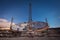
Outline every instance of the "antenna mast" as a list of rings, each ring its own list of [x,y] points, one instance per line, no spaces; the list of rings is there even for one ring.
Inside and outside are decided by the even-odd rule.
[[[32,28],[32,6],[30,1],[29,6],[29,15],[28,22],[29,30],[33,29]]]
[[[46,26],[48,26],[48,21],[46,17],[45,22],[46,20]]]
[[[11,19],[10,30],[12,30],[12,29],[13,17]]]

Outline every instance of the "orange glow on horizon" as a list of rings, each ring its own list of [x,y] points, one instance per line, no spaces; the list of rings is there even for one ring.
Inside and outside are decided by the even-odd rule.
[[[10,30],[10,28],[0,28],[0,30]]]

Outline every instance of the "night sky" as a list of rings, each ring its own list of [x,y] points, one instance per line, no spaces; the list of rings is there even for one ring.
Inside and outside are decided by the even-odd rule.
[[[60,1],[58,0],[32,0],[31,2],[32,6],[32,17],[33,21],[45,21],[45,18],[49,19],[48,20],[49,26],[52,27],[60,27]],[[0,18],[3,18],[8,20],[9,21],[10,21],[12,16],[13,16],[15,24],[16,23],[27,22],[28,20],[29,6],[29,2],[31,1],[28,0],[0,0]]]

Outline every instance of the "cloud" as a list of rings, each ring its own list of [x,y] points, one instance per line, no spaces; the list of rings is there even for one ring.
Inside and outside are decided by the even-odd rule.
[[[4,19],[0,18],[0,22],[9,22],[5,19]]]
[[[4,30],[9,30],[10,28],[10,26],[11,22],[7,22],[9,21],[5,19],[0,19],[0,31],[1,29]],[[12,29],[15,30],[22,31],[24,27],[21,27],[17,25],[14,23],[12,23]]]
[[[7,22],[9,21],[5,19],[0,19],[0,28],[10,28],[10,26],[11,22]],[[15,23],[12,24],[15,25]]]

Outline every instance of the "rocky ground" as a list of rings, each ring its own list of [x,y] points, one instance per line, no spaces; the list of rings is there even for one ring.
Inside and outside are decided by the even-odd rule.
[[[0,38],[0,40],[60,40],[60,37],[13,37],[11,38]]]
[[[34,36],[29,35],[29,36],[21,34],[21,36],[17,35],[19,36],[6,37],[7,36],[3,37],[0,36],[0,40],[60,40],[60,30],[59,32],[60,29],[56,31],[49,31],[48,34],[44,33],[43,33],[38,36],[36,36],[32,35]],[[10,35],[10,34],[9,33],[9,35]]]

